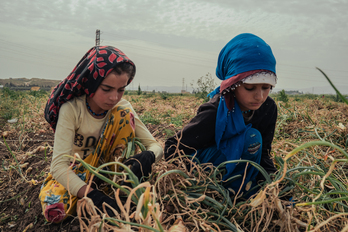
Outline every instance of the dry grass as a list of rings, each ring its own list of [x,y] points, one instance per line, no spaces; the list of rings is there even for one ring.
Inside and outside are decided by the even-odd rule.
[[[279,114],[273,146],[272,156],[280,172],[273,177],[273,182],[264,186],[251,200],[229,199],[227,190],[221,185],[221,177],[214,167],[208,165],[200,166],[187,159],[177,159],[170,162],[162,160],[154,166],[150,179],[136,188],[140,191],[131,190],[127,200],[123,200],[121,191],[115,188],[113,194],[122,211],[115,216],[116,221],[107,223],[107,214],[102,219],[86,197],[79,202],[79,215],[81,231],[97,231],[101,227],[106,231],[119,229],[119,231],[142,231],[174,231],[171,227],[175,224],[183,231],[187,229],[191,231],[331,231],[348,231],[348,188],[347,156],[348,136],[348,106],[325,98],[295,100],[291,98],[288,103],[277,101]],[[159,95],[152,96],[125,96],[159,142],[164,145],[165,139],[183,127],[195,114],[202,101],[190,96],[169,96],[165,99]],[[11,136],[17,133],[20,146],[25,146],[30,132],[39,135],[41,130],[47,131],[47,125],[42,117],[44,104],[36,98],[34,105],[30,98],[21,100],[19,123],[7,124],[0,133],[8,132]],[[22,147],[13,152],[16,157],[23,155]],[[7,166],[11,163],[15,166],[14,160],[3,160],[3,165]],[[293,197],[293,202],[288,201],[286,195]]]

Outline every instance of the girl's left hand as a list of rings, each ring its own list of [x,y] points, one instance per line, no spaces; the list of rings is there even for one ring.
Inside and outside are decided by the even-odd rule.
[[[114,209],[119,212],[120,211],[115,199],[113,199],[106,195],[102,192],[96,189],[93,190],[87,194],[87,197],[91,199],[92,200],[94,205],[102,212],[104,212],[103,209],[103,205],[104,201],[106,203]],[[107,214],[111,217],[115,217],[115,213],[109,207],[105,206]],[[99,215],[99,211],[97,211],[98,213]]]
[[[152,165],[155,161],[155,156],[153,152],[151,151],[144,151],[131,157],[124,162],[125,165],[131,165],[131,171],[137,176],[140,181],[143,176],[147,176],[151,173],[152,169]]]

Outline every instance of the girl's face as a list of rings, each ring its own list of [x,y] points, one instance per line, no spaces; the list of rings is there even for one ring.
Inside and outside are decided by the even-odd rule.
[[[242,83],[241,85],[234,90],[235,96],[238,103],[242,111],[252,110],[256,110],[260,108],[267,98],[271,89],[271,85],[267,84],[250,84]]]
[[[125,90],[129,77],[127,73],[123,73],[120,75],[115,72],[110,72],[105,78],[99,86],[92,98],[86,98],[93,112],[97,114],[103,113],[104,111],[112,109],[121,99]]]

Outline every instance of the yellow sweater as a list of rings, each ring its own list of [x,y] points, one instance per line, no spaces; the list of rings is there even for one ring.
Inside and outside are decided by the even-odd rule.
[[[59,116],[55,134],[53,156],[50,171],[55,179],[67,189],[68,177],[69,179],[69,189],[72,194],[76,196],[79,189],[85,184],[69,167],[72,160],[64,155],[71,155],[78,153],[81,158],[86,157],[92,152],[93,152],[104,124],[108,118],[109,112],[103,119],[96,119],[90,115],[85,104],[86,95],[75,98],[62,105],[59,112]],[[132,110],[135,117],[135,136],[140,139],[142,143],[148,151],[153,151],[156,157],[156,161],[159,161],[163,155],[163,150],[161,146],[153,137],[146,127],[141,121],[129,102],[122,98],[116,106],[124,106],[129,108]]]

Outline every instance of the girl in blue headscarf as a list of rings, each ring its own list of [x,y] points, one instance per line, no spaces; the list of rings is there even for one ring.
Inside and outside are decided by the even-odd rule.
[[[185,127],[174,136],[168,139],[165,144],[165,159],[171,159],[178,155],[177,151],[181,150],[186,154],[196,155],[200,163],[212,163],[215,167],[226,161],[239,160],[239,159],[248,160],[258,163],[269,173],[277,171],[270,157],[271,145],[273,139],[277,116],[277,107],[273,99],[268,96],[271,90],[277,83],[276,70],[276,61],[270,46],[263,40],[256,35],[245,33],[237,36],[227,43],[220,53],[217,61],[216,76],[222,81],[220,86],[210,94],[211,100],[199,107],[197,114]],[[251,189],[264,179],[257,169],[248,163],[226,164],[226,172],[222,178],[225,180],[240,174],[242,178],[224,183],[225,187],[231,190],[231,194],[246,193],[249,197],[252,192],[248,192],[250,184],[246,187],[247,183],[251,182]],[[178,148],[178,137],[180,139]]]

